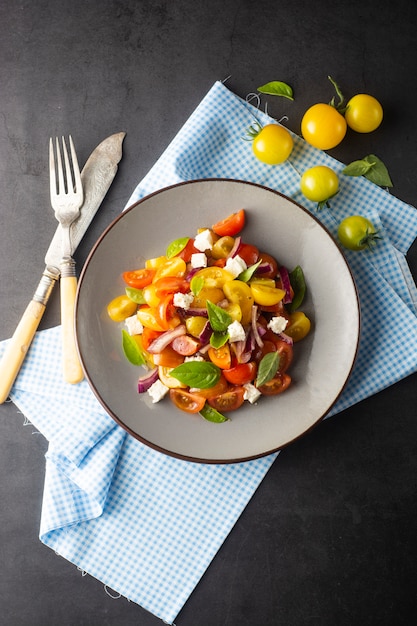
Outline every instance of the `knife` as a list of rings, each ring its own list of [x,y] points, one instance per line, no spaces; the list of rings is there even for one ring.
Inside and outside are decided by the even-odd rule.
[[[45,259],[46,266],[32,299],[28,305],[12,337],[8,343],[0,363],[0,405],[6,400],[31,344],[55,284],[60,276],[60,265],[62,253],[62,228],[59,223],[46,254]],[[74,252],[102,202],[117,172],[118,164],[122,157],[122,143],[126,133],[122,132],[111,135],[97,146],[88,159],[81,173],[81,177],[84,191],[84,200],[79,217],[71,227],[71,238]]]

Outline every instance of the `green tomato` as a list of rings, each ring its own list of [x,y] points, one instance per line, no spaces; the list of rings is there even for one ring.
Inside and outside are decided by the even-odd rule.
[[[345,248],[356,251],[362,250],[366,248],[373,249],[378,239],[381,239],[377,230],[369,219],[359,215],[354,215],[346,218],[340,223],[337,234],[340,242]]]
[[[325,203],[339,191],[339,182],[337,174],[330,168],[326,166],[315,166],[305,171],[301,178],[300,187],[303,194],[307,199],[320,204]]]

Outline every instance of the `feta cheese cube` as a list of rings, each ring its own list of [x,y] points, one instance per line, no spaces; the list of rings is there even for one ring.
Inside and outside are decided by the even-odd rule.
[[[125,324],[130,335],[135,335],[142,334],[143,332],[143,326],[136,314],[134,315],[129,317],[125,319]]]
[[[247,383],[242,386],[245,388],[244,397],[244,399],[249,401],[252,404],[256,402],[261,395],[261,393],[255,386],[250,383]]]
[[[244,341],[246,338],[246,334],[244,329],[240,322],[236,320],[229,325],[227,329],[229,336],[229,341],[231,342]]]
[[[276,316],[271,319],[268,324],[267,327],[275,333],[278,334],[283,333],[288,323],[288,321],[285,317],[281,316]]]
[[[204,357],[200,354],[197,353],[197,354],[191,356],[187,356],[184,358],[184,362],[190,362],[194,361],[201,362],[205,361]]]
[[[229,273],[233,275],[234,279],[236,277],[247,268],[247,265],[243,258],[237,255],[232,258],[228,258],[226,262],[225,268]]]
[[[190,259],[191,267],[194,268],[207,267],[207,256],[203,253],[205,252],[201,252],[199,253],[195,253],[191,255],[191,261]]]
[[[208,229],[206,229],[196,235],[194,242],[194,247],[198,249],[201,253],[208,249],[211,250],[213,245],[213,237],[211,231]]]
[[[148,394],[149,394],[151,398],[153,403],[156,403],[163,399],[170,389],[165,385],[158,379],[151,386],[148,390]]]
[[[191,307],[192,303],[194,300],[194,296],[192,293],[184,294],[180,292],[178,292],[174,294],[173,301],[174,306],[187,310]]]

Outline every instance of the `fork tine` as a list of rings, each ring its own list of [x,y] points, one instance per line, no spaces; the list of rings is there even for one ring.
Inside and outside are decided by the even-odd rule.
[[[75,190],[78,194],[82,194],[83,190],[82,186],[80,170],[78,162],[77,156],[74,145],[71,134],[69,136],[69,140],[70,146],[71,156],[73,167]]]
[[[58,138],[56,138],[56,155],[58,174],[58,193],[65,193],[65,183],[64,178],[62,161],[61,152],[60,150]],[[65,145],[64,143],[64,147],[65,149]]]
[[[49,143],[49,159],[50,181],[50,195],[52,200],[56,195],[57,188],[56,186],[57,182],[56,181],[55,162],[53,144],[52,138],[50,138]]]

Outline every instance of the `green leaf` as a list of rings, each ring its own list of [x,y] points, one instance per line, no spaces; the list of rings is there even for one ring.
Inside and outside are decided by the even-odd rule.
[[[372,164],[365,160],[357,160],[352,162],[348,165],[342,170],[342,174],[355,177],[364,175],[372,168]]]
[[[210,338],[210,345],[214,348],[218,349],[219,348],[226,344],[229,338],[229,333],[225,332],[215,332],[217,331],[213,332]]]
[[[220,368],[208,361],[192,361],[188,362],[185,362],[170,371],[170,375],[189,387],[194,387],[202,389],[213,387],[219,380],[221,372]]]
[[[290,282],[294,292],[293,300],[289,306],[290,313],[294,311],[300,307],[304,299],[306,291],[306,284],[304,274],[302,269],[300,266],[296,266],[293,271],[289,273]]]
[[[190,284],[190,288],[192,292],[195,296],[198,296],[200,292],[204,285],[204,278],[201,276],[195,275],[191,280]]]
[[[266,354],[262,359],[259,364],[257,376],[256,381],[256,386],[259,387],[266,383],[275,377],[279,366],[280,357],[278,352],[274,351]]]
[[[124,353],[129,362],[137,366],[145,364],[146,360],[143,351],[136,341],[126,330],[122,329],[122,345]]]
[[[229,421],[229,418],[223,415],[215,409],[206,403],[200,413],[205,420],[215,423],[224,423],[225,421]]]
[[[393,185],[388,171],[384,163],[376,156],[371,154],[363,158],[364,159],[354,161],[346,166],[342,171],[343,174],[349,176],[363,176],[375,184],[381,187],[392,187]]]
[[[237,280],[240,280],[244,282],[248,282],[256,271],[257,267],[258,268],[262,261],[262,259],[255,264],[250,266],[244,270],[237,276]]]
[[[127,296],[129,297],[129,299],[138,304],[145,304],[146,302],[143,296],[143,290],[130,287],[126,287],[125,291]]]
[[[228,312],[211,302],[212,301],[207,300],[207,304],[208,318],[213,331],[222,332],[226,331],[228,327],[232,322],[232,319]]]
[[[175,256],[181,252],[186,246],[189,240],[189,237],[182,237],[184,238],[179,238],[170,243],[167,248],[166,253],[166,257],[169,259]]]
[[[287,84],[281,81],[271,81],[257,88],[258,91],[267,95],[282,96],[287,98],[291,100],[294,100],[292,88]]]

